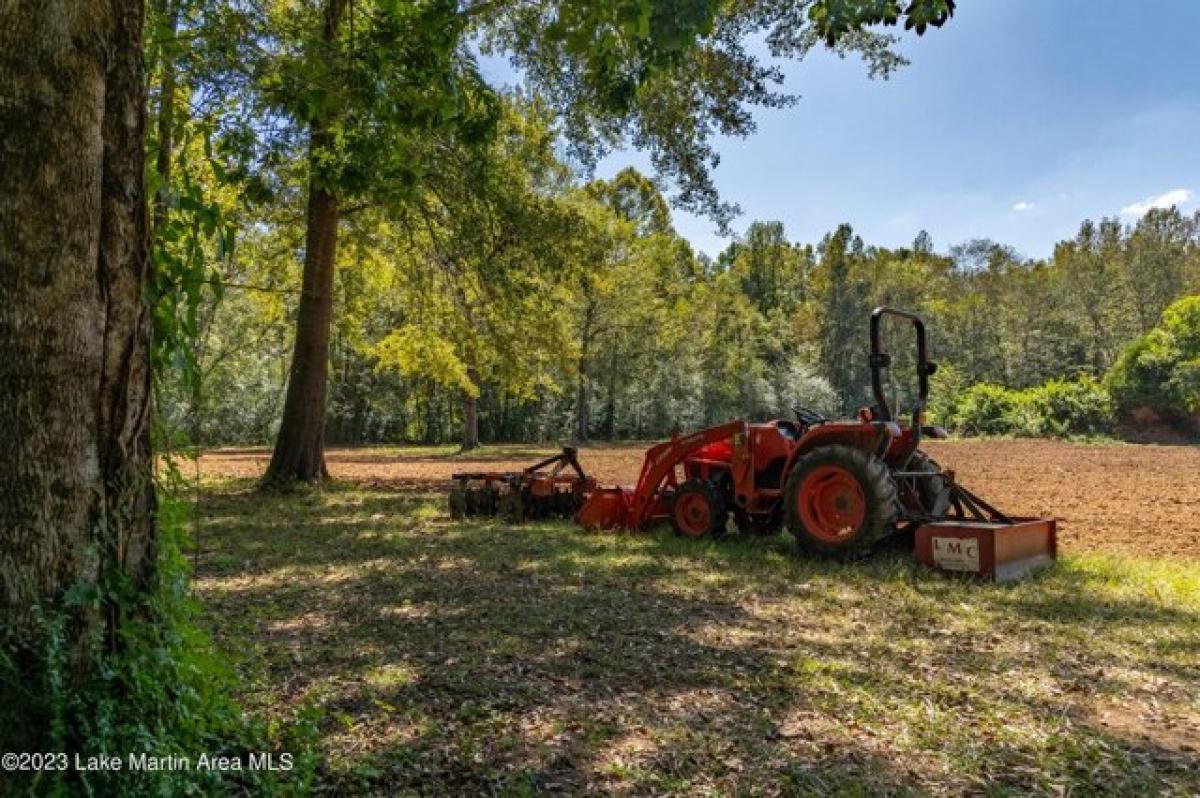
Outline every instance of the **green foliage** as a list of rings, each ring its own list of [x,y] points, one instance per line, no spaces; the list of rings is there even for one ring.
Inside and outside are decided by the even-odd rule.
[[[477,157],[452,158],[417,206],[396,222],[365,212],[348,220],[338,270],[329,441],[445,441],[459,437],[462,397],[477,394],[484,440],[551,439],[576,434],[581,406],[588,437],[651,438],[733,417],[786,416],[791,405],[811,401],[831,417],[852,412],[869,401],[866,314],[880,303],[916,310],[928,321],[933,356],[942,367],[932,380],[930,420],[968,434],[1087,435],[1107,430],[1111,413],[1089,376],[1105,372],[1117,343],[1140,328],[1135,267],[1142,249],[1174,252],[1160,267],[1177,273],[1172,280],[1200,289],[1200,249],[1153,240],[1160,227],[1174,236],[1178,225],[1085,228],[1046,262],[1026,263],[995,242],[971,242],[943,257],[924,244],[910,251],[868,247],[846,226],[815,248],[787,241],[779,224],[755,223],[714,262],[696,255],[671,227],[654,183],[632,171],[578,188],[552,153],[553,135],[539,106],[510,97],[496,140]],[[286,373],[288,316],[294,311],[295,293],[232,292],[206,329],[202,441],[262,442],[271,434]],[[282,223],[244,235],[238,266],[247,282],[280,287],[298,284],[292,252],[300,244],[299,230]],[[915,400],[911,328],[885,324],[885,343],[894,356],[887,393],[902,416]],[[1174,378],[1156,370],[1143,342],[1125,360],[1140,363],[1145,407],[1169,385],[1187,390],[1187,367]],[[186,426],[190,397],[174,393],[161,407]],[[1081,302],[1075,294],[1100,274],[1106,283],[1087,289],[1100,305]],[[995,388],[968,389],[977,382],[1007,387],[1029,401],[1017,401]],[[1178,347],[1155,333],[1156,351]],[[1116,392],[1116,371],[1105,384]]]
[[[960,403],[968,388],[968,382],[961,368],[952,363],[940,362],[936,372],[929,380],[929,396],[927,402],[927,416],[930,423],[947,427],[953,424]]]
[[[1200,417],[1200,295],[1178,299],[1165,310],[1158,325],[1131,343],[1123,352],[1105,379],[1122,413],[1130,416],[1147,409],[1165,420],[1179,422]]]
[[[376,359],[379,369],[392,369],[405,376],[427,376],[437,384],[477,396],[480,388],[470,379],[467,368],[455,353],[452,343],[437,335],[430,330],[413,325],[406,325],[390,333],[367,351]]]
[[[994,435],[1012,432],[1019,403],[1019,392],[995,384],[981,383],[970,387],[958,398],[954,415],[950,422],[953,428],[965,435]]]
[[[797,97],[782,92],[783,74],[772,59],[802,59],[816,46],[863,57],[871,74],[885,76],[907,62],[896,52],[897,39],[872,29],[900,21],[920,32],[945,22],[953,8],[951,0],[915,0],[903,6],[895,2],[838,0],[725,3],[712,0],[622,0],[603,4],[578,0],[540,0],[509,4],[483,4],[477,16],[485,53],[508,56],[521,70],[527,86],[549,98],[575,155],[588,165],[609,151],[632,145],[648,153],[655,170],[679,189],[672,199],[677,206],[709,215],[724,227],[735,217],[737,207],[721,202],[710,175],[718,160],[713,141],[717,136],[745,136],[754,131],[753,107],[780,108],[796,103]],[[748,41],[765,41],[770,56],[750,52]]]
[[[163,221],[154,227],[151,244],[151,284],[149,301],[152,307],[153,327],[151,358],[156,375],[178,374],[186,385],[197,379],[197,356],[195,344],[200,336],[201,324],[200,318],[206,304],[221,299],[222,276],[217,266],[228,259],[233,251],[235,229],[218,204],[209,198],[204,186],[185,176],[176,187],[161,186],[157,189],[170,209]],[[186,175],[187,164],[182,162],[180,171]]]
[[[223,270],[233,256],[236,226],[232,213],[241,177],[228,167],[225,154],[219,151],[214,120],[193,113],[190,104],[198,82],[176,27],[206,4],[204,0],[158,0],[148,5],[146,58],[153,116],[146,140],[145,188],[152,205],[150,232],[150,265],[146,299],[152,314],[151,361],[156,376],[170,375],[183,386],[193,386],[199,378],[197,345],[205,306],[220,299]]]
[[[839,38],[866,25],[896,25],[903,17],[905,30],[914,30],[920,35],[924,34],[928,26],[940,27],[954,14],[955,0],[911,0],[907,4],[896,0],[819,0],[809,5],[808,14],[818,32],[831,47]]]
[[[34,608],[36,649],[11,647],[12,631],[0,624],[0,682],[14,699],[0,706],[5,751],[65,752],[71,757],[141,754],[188,757],[192,770],[131,771],[126,758],[121,771],[82,772],[73,768],[28,774],[24,789],[39,795],[159,795],[228,793],[303,794],[312,782],[317,762],[314,751],[315,719],[308,708],[289,727],[268,726],[246,715],[230,698],[238,681],[209,636],[195,623],[198,609],[187,590],[187,565],[182,553],[189,508],[177,499],[164,498],[159,505],[160,542],[158,568],[151,585],[134,585],[122,576],[105,575],[99,584],[76,584],[65,592],[60,608]],[[90,655],[68,649],[67,626],[79,609],[118,614],[122,619],[117,640],[98,641],[101,660],[95,668],[80,669],[77,657]],[[273,772],[247,769],[249,753],[292,753],[293,770]],[[194,763],[201,753],[241,758],[242,771],[197,770]],[[21,681],[18,673],[38,673],[35,683]],[[78,679],[81,671],[93,674],[85,681]]]
[[[468,144],[484,142],[491,134],[500,106],[461,46],[466,21],[453,1],[348,3],[343,0],[330,0],[315,14],[308,4],[276,3],[261,24],[274,35],[247,69],[257,76],[256,101],[314,133],[309,159],[315,183],[343,197],[367,196],[384,202],[409,199],[427,173],[438,166],[429,160],[428,140],[438,133],[449,133]],[[289,136],[278,136],[267,143],[275,147],[291,147],[297,143]]]
[[[868,383],[867,374],[865,324],[869,310],[867,286],[863,269],[863,243],[848,224],[844,224],[822,241],[816,283],[818,324],[822,334],[820,344],[820,363],[838,395],[842,412],[851,412],[865,400],[864,386]]]
[[[177,107],[188,134],[178,137],[172,224],[182,231],[162,278],[189,288],[161,306],[165,322],[156,339],[171,353],[186,343],[199,367],[193,381],[181,361],[160,358],[160,407],[169,424],[195,442],[265,442],[274,434],[287,375],[300,281],[297,255],[305,250],[303,201],[311,176],[338,188],[342,200],[334,294],[327,425],[329,442],[442,441],[459,437],[464,402],[477,402],[483,438],[652,437],[730,417],[780,415],[808,395],[830,415],[849,414],[869,402],[866,315],[880,303],[917,311],[928,320],[933,356],[941,365],[929,407],[933,420],[953,426],[962,392],[977,382],[1023,389],[1107,372],[1125,342],[1149,330],[1172,298],[1200,290],[1200,222],[1173,209],[1152,211],[1131,227],[1114,220],[1086,223],[1046,261],[1024,261],[1009,247],[982,239],[936,254],[928,234],[897,250],[871,246],[843,224],[816,247],[787,240],[783,222],[753,222],[715,261],[697,253],[672,229],[665,187],[675,188],[674,204],[724,216],[708,177],[711,136],[749,133],[751,105],[786,105],[771,67],[744,46],[759,35],[773,56],[801,59],[816,46],[862,57],[872,74],[885,76],[904,63],[886,26],[930,27],[947,21],[955,6],[939,0],[727,3],[626,0],[603,7],[574,0],[519,3],[276,1],[249,5],[186,0],[179,35],[201,46],[172,48],[185,87]],[[1019,403],[1004,427],[1051,434],[1099,428],[1103,402],[1088,389],[1047,388],[1039,402]],[[884,334],[894,358],[887,395],[901,415],[915,401],[912,341],[898,325]],[[655,179],[626,168],[611,179],[583,183],[577,170],[617,143],[648,151]],[[480,81],[470,48],[478,46],[522,66],[523,90],[500,95]],[[967,408],[968,425],[999,426],[1003,408]],[[223,292],[191,292],[200,279],[233,287]],[[240,231],[234,257],[221,233],[227,223]],[[327,13],[344,13],[328,36]]]
[[[1026,389],[1027,401],[1033,411],[1034,424],[1030,429],[1034,435],[1062,436],[1075,434],[1084,435],[1102,434],[1110,430],[1114,414],[1113,401],[1108,391],[1094,378],[1086,376],[1074,381],[1056,379],[1034,388]]]
[[[774,57],[803,58],[816,45],[862,56],[875,76],[903,65],[892,38],[866,29],[904,19],[919,31],[948,19],[952,2],[919,0],[904,8],[845,2],[743,4],[631,0],[602,4],[574,0],[501,3],[442,0],[279,0],[247,4],[205,0],[155,0],[148,20],[152,102],[158,100],[158,130],[201,131],[210,174],[187,168],[188,143],[158,149],[179,161],[162,183],[191,180],[187,191],[160,192],[176,217],[159,226],[156,262],[157,373],[181,375],[159,390],[166,415],[194,441],[270,436],[290,347],[278,340],[296,306],[294,295],[273,302],[224,296],[219,287],[293,293],[303,194],[314,187],[327,189],[341,201],[332,355],[338,378],[330,388],[333,431],[442,438],[453,423],[436,421],[463,397],[479,395],[486,428],[552,435],[564,416],[564,396],[575,395],[576,408],[601,396],[586,383],[604,384],[604,430],[615,433],[619,413],[636,416],[626,428],[645,432],[708,416],[703,396],[726,396],[719,408],[782,406],[781,385],[811,370],[811,352],[781,347],[802,281],[800,249],[751,231],[739,277],[759,308],[738,329],[755,376],[739,387],[733,361],[683,339],[686,312],[719,320],[694,304],[709,287],[671,289],[670,302],[627,312],[639,270],[690,280],[704,270],[670,228],[666,201],[655,183],[630,170],[578,197],[568,167],[553,153],[563,139],[585,167],[610,147],[627,142],[649,151],[657,174],[677,184],[676,202],[728,222],[733,209],[719,202],[710,178],[713,135],[746,135],[753,128],[750,106],[780,107],[793,99],[774,91],[782,75],[743,47],[748,38],[765,35]],[[527,96],[502,98],[480,75],[472,48],[509,56],[520,67]],[[633,395],[654,356],[674,361],[654,377],[675,374],[669,402]],[[605,321],[588,327],[580,322],[593,302]],[[234,223],[242,232],[237,261],[229,260]],[[685,370],[705,359],[704,378],[690,380]],[[653,353],[639,345],[673,328]],[[598,279],[580,275],[603,262]],[[720,335],[699,336],[714,348]]]
[[[958,432],[969,435],[1010,435],[1041,437],[1102,434],[1110,430],[1114,415],[1112,399],[1103,385],[1093,378],[1086,376],[1076,381],[1052,380],[1042,385],[1020,390],[984,383],[974,385],[962,392],[954,404],[953,413],[949,418],[950,426]]]

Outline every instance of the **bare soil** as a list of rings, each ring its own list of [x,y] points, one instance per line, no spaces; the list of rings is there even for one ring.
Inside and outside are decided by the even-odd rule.
[[[1046,440],[967,440],[929,442],[926,448],[942,465],[955,471],[958,481],[1010,515],[1050,515],[1060,519],[1060,548],[1066,551],[1114,551],[1145,556],[1164,556],[1200,559],[1200,446],[1175,445],[1088,444]],[[390,447],[331,449],[326,457],[333,478],[371,486],[423,491],[444,489],[455,471],[515,470],[554,450],[531,446],[509,446],[461,456],[448,449]],[[636,480],[646,443],[582,448],[579,457],[585,469],[603,483],[629,484]],[[271,454],[266,449],[222,449],[204,455],[201,469],[210,476],[255,477],[262,475]]]

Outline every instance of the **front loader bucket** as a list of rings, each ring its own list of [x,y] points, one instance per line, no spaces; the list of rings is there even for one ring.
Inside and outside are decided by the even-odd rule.
[[[1014,518],[1003,521],[991,521],[959,519],[928,522],[917,528],[915,535],[915,552],[917,561],[936,570],[974,575],[989,581],[1010,581],[1019,579],[1054,562],[1057,554],[1056,521],[1051,518]]]
[[[588,530],[608,529],[628,526],[632,501],[632,492],[629,488],[615,487],[595,488],[575,516],[575,520],[579,525]]]

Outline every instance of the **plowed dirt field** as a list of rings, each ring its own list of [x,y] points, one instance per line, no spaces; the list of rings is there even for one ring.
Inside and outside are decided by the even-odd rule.
[[[1014,515],[1051,515],[1060,519],[1060,547],[1066,551],[1108,550],[1147,556],[1169,556],[1200,560],[1200,446],[1085,444],[1040,440],[932,441],[926,447],[933,457],[958,474],[958,481],[1003,510]],[[334,479],[413,490],[444,490],[455,471],[517,469],[554,450],[535,447],[506,446],[477,456],[454,455],[447,450],[393,447],[331,449],[326,458]],[[586,469],[603,483],[631,484],[638,475],[645,444],[583,448],[579,458]],[[262,474],[271,454],[265,449],[223,449],[203,456],[202,471],[213,476],[257,477]]]

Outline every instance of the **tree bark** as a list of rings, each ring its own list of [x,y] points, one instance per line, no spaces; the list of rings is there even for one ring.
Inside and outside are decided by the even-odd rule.
[[[480,444],[479,431],[478,395],[473,395],[465,391],[462,394],[463,425],[462,450],[466,451],[479,448]],[[476,387],[480,387],[480,377],[477,369],[471,367],[468,371],[468,377]]]
[[[324,455],[324,427],[332,314],[332,299],[338,213],[338,197],[314,182],[309,189],[304,275],[296,331],[296,337],[281,426],[267,475],[268,482],[317,481],[328,478]],[[324,133],[313,130],[314,149]]]
[[[588,402],[589,388],[589,354],[595,323],[596,301],[589,299],[584,314],[580,332],[580,354],[578,362],[573,440],[576,443],[587,442],[590,425],[590,410]]]
[[[464,391],[462,399],[464,421],[461,448],[465,451],[479,448],[480,444],[478,425],[478,397],[469,394]]]
[[[590,424],[589,392],[588,387],[587,360],[586,354],[579,359],[578,372],[574,436],[573,441],[577,443],[587,442]]]
[[[305,261],[294,348],[281,425],[265,480],[269,485],[298,481],[316,482],[329,478],[324,455],[324,425],[328,378],[334,275],[339,208],[339,199],[320,168],[321,154],[335,146],[327,118],[311,124],[309,161],[310,173],[307,212]],[[324,14],[323,41],[330,46],[335,42],[348,0],[328,0]]]
[[[615,439],[616,395],[617,390],[616,369],[616,354],[609,357],[609,368],[602,434],[605,439],[611,441]]]
[[[118,576],[144,588],[154,575],[157,541],[148,418],[151,406],[150,315],[143,299],[149,276],[146,202],[143,186],[144,90],[142,68],[143,1],[12,0],[0,7],[0,296],[0,604],[16,663],[30,663],[36,641],[35,611],[69,614],[67,632],[75,678],[87,678],[103,651],[115,647],[120,619],[116,607],[64,606],[63,593],[74,585],[100,585]]]

